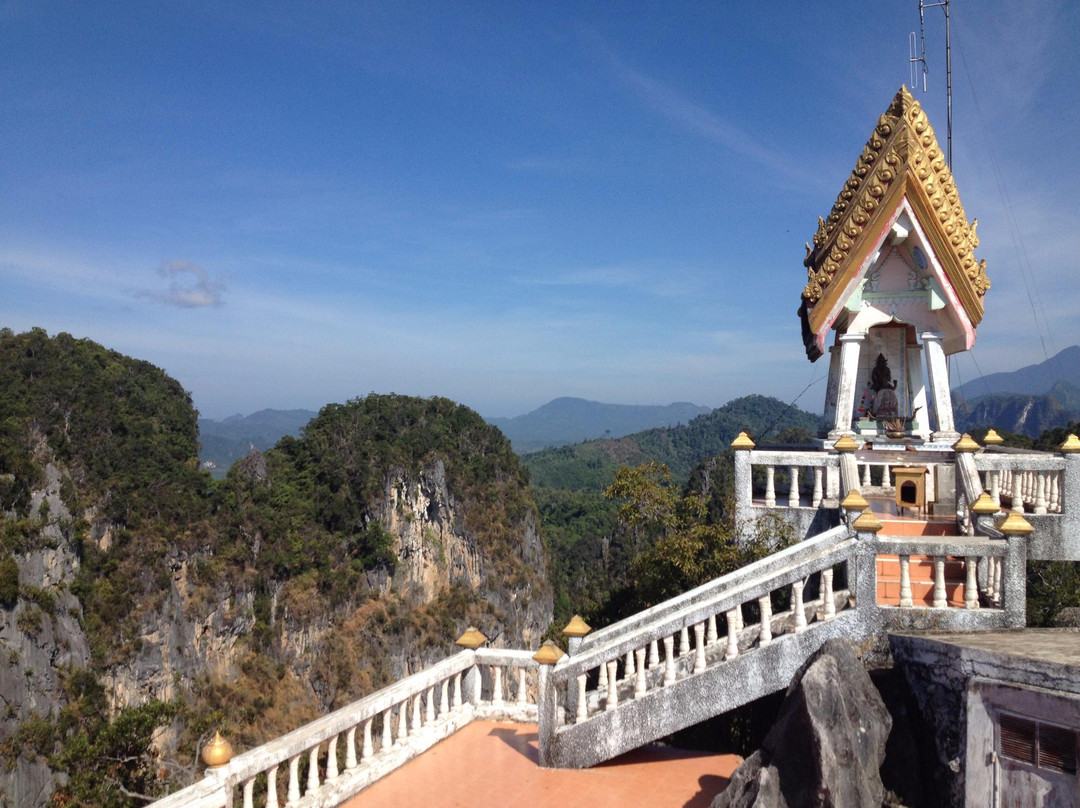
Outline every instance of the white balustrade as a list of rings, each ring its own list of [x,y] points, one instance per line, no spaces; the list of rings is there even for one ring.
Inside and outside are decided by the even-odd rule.
[[[766,466],[766,478],[765,501],[766,506],[772,507],[776,505],[775,486],[775,471],[773,465]]]
[[[833,570],[831,567],[822,571],[821,575],[822,597],[823,601],[822,620],[829,620],[835,616],[835,601],[833,589]]]
[[[730,610],[726,612],[727,628],[727,641],[725,653],[725,659],[728,660],[735,658],[738,654],[738,631],[736,627],[735,610]]]
[[[947,600],[944,571],[945,567],[945,559],[941,556],[935,556],[934,561],[933,608],[946,608],[948,604]]]
[[[706,666],[705,639],[705,623],[698,623],[694,625],[695,645],[695,656],[693,669],[693,673],[699,673],[704,670]]]
[[[913,601],[910,576],[910,554],[902,554],[899,556],[900,572],[900,606],[903,608],[909,608],[913,606]]]
[[[794,618],[794,631],[797,633],[804,631],[807,627],[803,598],[804,581],[794,581],[791,585],[791,608]]]
[[[800,470],[798,466],[789,466],[790,485],[788,503],[789,507],[798,507],[800,503],[799,488],[799,474]]]
[[[772,639],[771,621],[772,615],[771,596],[767,594],[758,598],[760,617],[759,646],[764,646],[769,644]]]
[[[974,556],[968,556],[964,558],[965,572],[965,608],[971,610],[978,608],[977,569],[978,557]]]
[[[665,667],[663,683],[666,687],[674,684],[676,680],[676,670],[674,654],[674,636],[668,636],[663,639],[665,654]]]

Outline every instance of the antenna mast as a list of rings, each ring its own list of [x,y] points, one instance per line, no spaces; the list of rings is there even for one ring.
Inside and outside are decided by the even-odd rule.
[[[947,162],[951,168],[952,162],[952,95],[951,72],[951,42],[949,0],[940,0],[936,2],[926,2],[926,0],[919,0],[920,28],[920,40],[917,52],[915,33],[911,32],[909,36],[909,59],[912,86],[917,86],[918,78],[915,65],[920,64],[923,92],[926,93],[926,78],[927,72],[925,37],[925,8],[943,8],[945,20],[946,71],[947,85]]]

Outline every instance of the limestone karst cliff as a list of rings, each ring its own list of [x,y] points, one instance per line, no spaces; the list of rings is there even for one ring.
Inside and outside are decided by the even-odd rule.
[[[0,805],[131,804],[127,792],[157,793],[165,779],[184,782],[198,737],[212,726],[225,725],[240,748],[258,743],[451,652],[453,638],[472,622],[501,645],[535,646],[552,618],[545,557],[527,477],[503,436],[474,413],[447,400],[375,395],[324,409],[299,439],[285,439],[276,449],[247,456],[219,483],[198,470],[196,414],[181,387],[156,368],[85,341],[39,331],[0,334],[0,646]],[[125,717],[153,742],[150,753],[128,769],[92,771],[86,762]]]

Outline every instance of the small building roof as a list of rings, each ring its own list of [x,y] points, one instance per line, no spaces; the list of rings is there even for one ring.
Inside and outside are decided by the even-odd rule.
[[[877,124],[826,219],[819,219],[812,246],[807,244],[807,278],[799,311],[807,354],[812,361],[824,354],[826,336],[839,312],[892,227],[901,209],[911,210],[948,285],[972,330],[983,319],[983,296],[990,287],[983,260],[975,259],[977,221],[969,223],[961,204],[952,174],[920,103],[902,86]]]

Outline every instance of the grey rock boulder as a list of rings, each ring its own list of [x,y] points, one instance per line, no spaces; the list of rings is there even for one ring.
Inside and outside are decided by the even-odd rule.
[[[778,717],[759,750],[745,760],[733,776],[727,788],[712,802],[712,808],[878,808],[886,794],[879,774],[892,721],[884,703],[848,641],[835,639],[827,641],[797,674],[787,692]]]

